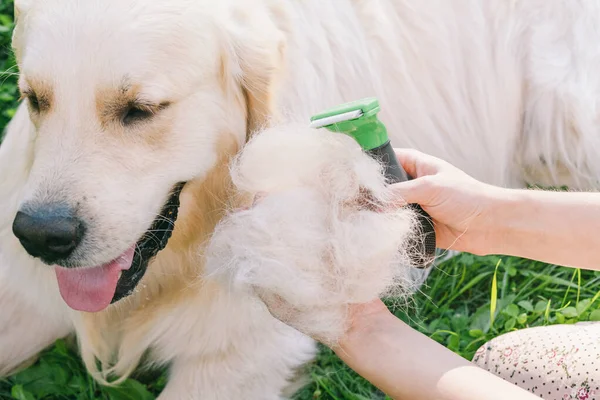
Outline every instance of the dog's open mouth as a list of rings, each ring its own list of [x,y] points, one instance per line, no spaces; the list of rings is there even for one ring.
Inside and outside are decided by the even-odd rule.
[[[87,312],[97,312],[101,311],[110,305],[132,294],[138,284],[145,274],[148,264],[161,250],[165,248],[172,234],[177,219],[180,202],[180,195],[185,183],[179,183],[173,189],[169,199],[159,215],[138,242],[133,245],[121,255],[115,259],[103,265],[90,268],[63,268],[57,266],[55,270],[61,295],[68,306],[75,310]]]

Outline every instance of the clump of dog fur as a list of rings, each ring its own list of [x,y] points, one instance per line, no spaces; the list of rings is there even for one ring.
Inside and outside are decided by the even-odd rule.
[[[346,319],[349,305],[368,302],[384,296],[405,296],[413,290],[410,241],[416,233],[416,215],[409,209],[402,206],[386,184],[381,165],[363,152],[354,140],[343,134],[292,125],[268,129],[254,137],[232,163],[231,174],[236,195],[246,206],[231,210],[217,227],[208,248],[207,273],[233,289],[246,290],[260,297],[276,317],[304,333],[333,346],[347,328]]]

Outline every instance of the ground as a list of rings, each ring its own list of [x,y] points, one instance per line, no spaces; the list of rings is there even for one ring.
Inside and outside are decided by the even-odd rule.
[[[433,271],[422,291],[408,304],[396,304],[392,307],[397,315],[412,326],[467,359],[471,359],[477,348],[490,339],[508,331],[534,326],[592,320],[600,320],[600,294],[600,273],[570,269],[512,257],[478,257],[468,254],[463,254],[446,261]],[[61,341],[45,352],[37,363],[15,376],[0,381],[0,399],[32,400],[37,399],[94,400],[138,400],[153,399],[164,385],[165,377],[160,374],[137,376],[118,388],[104,388],[97,385],[86,373],[70,343]],[[308,367],[312,382],[296,396],[297,400],[339,400],[386,399],[386,397],[350,370],[328,349],[323,348],[316,362]],[[0,0],[0,70],[5,71],[0,80],[0,129],[4,127],[13,114],[18,96],[16,85],[16,72],[10,50],[13,13],[12,0]]]

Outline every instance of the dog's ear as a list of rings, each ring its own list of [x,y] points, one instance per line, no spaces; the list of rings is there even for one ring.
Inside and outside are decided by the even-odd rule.
[[[284,67],[285,55],[285,36],[272,20],[264,15],[257,12],[245,16],[242,20],[238,19],[229,22],[230,49],[233,54],[233,69],[229,69],[234,78],[237,87],[243,94],[247,112],[247,139],[256,131],[268,127],[272,121],[277,121],[276,107],[278,88]]]
[[[249,135],[255,131],[267,127],[272,120],[277,120],[276,102],[283,65],[283,43],[271,38],[269,40],[255,45],[240,52],[241,84],[246,99],[248,118],[247,126]]]

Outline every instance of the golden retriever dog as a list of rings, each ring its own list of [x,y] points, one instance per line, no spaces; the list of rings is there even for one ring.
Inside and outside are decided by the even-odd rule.
[[[20,72],[19,85],[24,101],[7,129],[0,151],[0,375],[8,375],[34,359],[37,353],[59,338],[74,334],[89,372],[102,382],[124,379],[142,363],[169,367],[169,380],[161,399],[278,399],[288,395],[298,369],[316,354],[314,341],[277,320],[247,287],[255,286],[309,311],[319,309],[319,297],[327,298],[325,274],[319,267],[321,248],[297,245],[291,253],[273,249],[279,239],[310,244],[314,233],[342,254],[360,232],[394,237],[353,264],[355,274],[339,292],[348,297],[361,290],[366,262],[377,261],[390,266],[407,258],[392,259],[389,249],[399,246],[414,228],[409,214],[398,212],[379,218],[376,213],[349,205],[364,186],[380,201],[386,201],[385,185],[377,178],[377,166],[339,135],[307,129],[311,115],[331,106],[369,96],[378,97],[393,146],[415,148],[440,157],[491,184],[523,188],[528,183],[596,190],[600,167],[599,103],[600,7],[597,1],[495,0],[435,1],[281,0],[16,0],[16,23],[13,44]],[[272,256],[287,262],[286,276],[240,266],[242,255],[230,246],[246,241],[246,252],[261,251],[258,262]],[[366,297],[403,285],[402,271],[379,269],[363,286],[373,288]],[[326,316],[338,323],[340,298],[318,318],[300,318],[307,331],[328,334]],[[346,212],[353,218],[350,226],[337,221],[333,231],[319,224],[326,218]],[[249,211],[231,212],[237,207],[246,207],[259,191],[268,194]],[[346,274],[326,275],[332,286]],[[377,248],[378,240],[371,240],[358,247]],[[296,224],[278,226],[275,216]],[[342,208],[327,210],[328,199]],[[239,266],[225,272],[232,259]],[[309,218],[298,218],[306,206]]]

